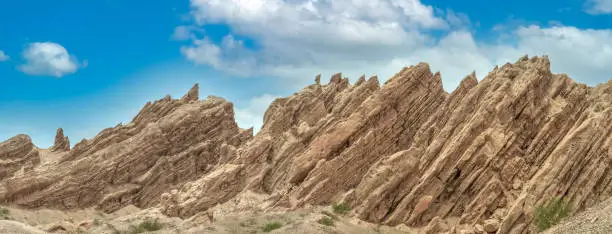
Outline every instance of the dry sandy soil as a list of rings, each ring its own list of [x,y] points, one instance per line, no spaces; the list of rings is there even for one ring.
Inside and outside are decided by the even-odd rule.
[[[0,233],[101,233],[130,233],[130,226],[138,224],[146,220],[156,220],[163,226],[161,230],[147,233],[254,233],[265,233],[262,228],[270,223],[279,222],[282,226],[278,229],[274,230],[269,233],[355,233],[371,234],[380,233],[398,234],[403,233],[419,233],[418,230],[406,228],[395,228],[368,223],[347,215],[334,214],[330,207],[315,207],[286,212],[281,211],[260,213],[256,211],[242,214],[238,213],[221,214],[217,211],[212,224],[206,215],[198,215],[186,220],[164,216],[156,209],[140,210],[136,207],[130,206],[111,214],[105,214],[91,209],[76,211],[61,211],[45,209],[35,210],[26,210],[11,208],[7,208],[6,220],[0,220]],[[333,225],[329,226],[320,224],[319,220],[325,217],[333,220]]]

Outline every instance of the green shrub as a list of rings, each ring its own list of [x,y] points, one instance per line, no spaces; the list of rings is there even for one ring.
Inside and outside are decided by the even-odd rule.
[[[318,220],[318,223],[326,226],[334,226],[334,220],[329,217],[326,216]]]
[[[339,203],[341,204],[336,204],[332,205],[332,208],[335,213],[342,214],[348,214],[346,213],[350,212],[351,208],[347,205],[343,203]]]
[[[149,231],[155,231],[159,230],[163,228],[161,224],[156,220],[145,220],[136,226],[132,225],[129,229],[128,233],[134,234],[141,233]]]
[[[334,220],[339,220],[339,218],[337,216],[330,212],[325,210],[324,210],[322,211],[321,212],[321,213],[327,216],[328,216]]]
[[[10,210],[8,210],[8,209],[4,207],[0,207],[0,219],[2,220],[6,220],[11,219],[10,216]]]
[[[535,208],[535,221],[536,225],[541,232],[559,223],[561,220],[569,215],[570,209],[569,205],[559,198],[555,198]]]
[[[102,221],[99,219],[94,219],[93,221],[93,225],[96,226],[98,226],[102,224]]]
[[[269,232],[273,230],[278,229],[282,227],[282,224],[279,222],[272,222],[267,224],[262,228],[263,232]]]

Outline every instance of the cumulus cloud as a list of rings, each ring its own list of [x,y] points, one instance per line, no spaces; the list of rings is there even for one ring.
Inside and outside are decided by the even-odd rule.
[[[586,4],[586,11],[591,14],[612,14],[612,0],[588,0]]]
[[[612,73],[612,68],[604,65],[612,63],[612,36],[609,30],[580,29],[575,27],[559,25],[544,27],[539,26],[509,25],[498,32],[498,40],[484,42],[476,40],[469,30],[469,19],[466,15],[449,10],[443,12],[416,0],[337,0],[253,0],[247,1],[191,0],[192,15],[198,25],[215,24],[228,24],[232,34],[225,36],[221,43],[215,44],[206,35],[192,39],[190,45],[182,46],[181,51],[186,58],[196,63],[210,65],[217,69],[244,75],[267,75],[290,79],[297,89],[317,74],[330,75],[339,71],[355,79],[362,74],[371,75],[377,74],[383,81],[402,68],[422,61],[430,63],[432,69],[441,71],[445,89],[452,91],[464,76],[475,70],[479,78],[483,78],[495,65],[514,61],[523,55],[550,55],[553,72],[567,73],[574,78],[591,85],[607,81]],[[256,49],[246,47],[241,37],[252,39],[258,44]],[[433,36],[432,30],[442,30],[442,36]],[[373,6],[380,10],[372,11]]]
[[[10,57],[3,52],[5,51],[0,50],[0,62],[7,61]]]
[[[259,131],[259,130],[263,124],[263,117],[267,109],[272,102],[279,97],[269,94],[265,94],[260,96],[254,97],[250,100],[248,105],[244,108],[235,108],[235,118],[238,125],[242,128],[248,128],[253,127],[255,132]]]
[[[22,55],[26,63],[18,67],[19,69],[26,74],[35,75],[39,75],[61,77],[65,75],[75,73],[79,67],[83,67],[75,57],[69,53],[62,45],[51,42],[38,42],[29,44],[27,48],[23,51]]]

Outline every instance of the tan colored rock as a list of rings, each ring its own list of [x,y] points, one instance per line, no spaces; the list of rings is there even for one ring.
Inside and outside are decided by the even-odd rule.
[[[475,232],[478,234],[480,234],[485,233],[484,228],[481,224],[476,224],[474,228]]]
[[[192,101],[197,101],[199,98],[199,85],[197,82],[188,92],[188,93],[184,95],[181,99],[183,101],[189,102]]]
[[[450,229],[450,227],[439,217],[434,217],[425,228],[423,232],[426,234],[432,234],[448,232]]]
[[[32,168],[40,163],[40,157],[38,151],[32,142],[30,137],[26,135],[19,135],[0,143],[0,179],[8,178],[20,171],[27,171],[32,170]]]
[[[485,232],[490,233],[496,233],[499,228],[499,221],[496,219],[487,219],[489,220],[485,220],[483,226]]]
[[[2,181],[1,186],[6,189],[0,191],[0,199],[25,207],[44,207],[64,209],[84,208],[94,206],[106,212],[111,212],[131,204],[141,207],[149,207],[159,204],[162,193],[179,185],[196,179],[213,169],[219,159],[222,146],[235,147],[250,139],[252,132],[241,132],[234,121],[232,104],[218,97],[209,97],[205,100],[185,102],[180,100],[163,99],[145,106],[132,123],[106,129],[90,140],[80,142],[75,149],[64,156],[56,168],[24,174],[11,180]]]
[[[36,228],[19,222],[8,220],[0,220],[0,233],[8,233],[29,234],[45,234],[46,232]]]
[[[53,233],[68,233],[73,232],[77,230],[77,226],[72,223],[65,221],[61,222],[59,222],[46,225],[45,225],[44,229],[46,232]]]
[[[443,91],[440,73],[433,73],[425,62],[405,68],[381,85],[377,77],[361,78],[353,85],[339,73],[332,76],[328,84],[320,84],[320,80],[291,96],[275,100],[266,111],[262,128],[253,138],[252,131],[239,129],[234,121],[232,104],[214,96],[200,102],[192,91],[181,100],[175,100],[168,96],[158,101],[147,103],[131,123],[103,130],[95,138],[78,143],[53,170],[34,170],[0,182],[0,199],[25,207],[51,207],[64,209],[95,206],[105,211],[113,211],[130,204],[142,207],[159,206],[163,214],[188,218],[227,203],[247,193],[256,193],[268,198],[261,205],[273,209],[292,209],[314,205],[328,205],[342,202],[351,207],[355,216],[366,221],[394,226],[399,224],[436,229],[442,224],[474,226],[492,218],[498,219],[498,233],[530,233],[533,225],[533,208],[554,197],[561,197],[570,203],[573,212],[578,212],[612,195],[612,133],[612,81],[595,87],[578,84],[565,75],[551,74],[548,57],[523,57],[513,64],[509,63],[495,69],[478,82],[474,73],[466,76],[451,94]]]
[[[65,151],[69,151],[70,149],[70,142],[68,137],[66,136],[64,136],[63,130],[62,128],[58,128],[56,134],[54,142],[54,144],[50,149],[50,151],[58,151],[60,152]]]
[[[476,233],[474,229],[469,227],[464,228],[461,229],[456,233],[461,234],[474,234]]]

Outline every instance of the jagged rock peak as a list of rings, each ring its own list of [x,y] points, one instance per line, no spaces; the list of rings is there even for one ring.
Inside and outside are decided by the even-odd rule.
[[[54,144],[51,149],[51,151],[69,151],[70,149],[70,145],[69,138],[66,136],[64,136],[64,133],[62,128],[58,128],[56,132],[55,141],[54,139]]]
[[[329,84],[337,84],[342,82],[342,73],[337,73],[333,75],[332,76],[330,80]]]
[[[540,56],[542,57],[536,56],[534,56],[530,58],[529,59],[528,55],[525,55],[519,59],[518,60],[515,64],[516,65],[523,65],[523,66],[527,65],[531,65],[537,67],[542,68],[545,70],[550,70],[550,61],[548,56],[546,55]],[[503,66],[506,67],[506,65]]]
[[[248,136],[253,136],[254,132],[254,128],[252,127],[249,128],[244,130],[241,130],[241,134],[250,135]]]
[[[479,83],[478,82],[475,71],[473,71],[473,72],[463,78],[459,86],[460,87],[470,87],[470,88],[475,86]]]
[[[199,96],[199,85],[197,82],[188,92],[188,93],[184,95],[181,99],[182,101],[186,101],[188,102],[193,101],[197,101]]]
[[[365,82],[366,81],[365,76],[366,75],[361,75],[363,76],[360,76],[358,80],[355,82],[354,86],[358,86]]]
[[[380,83],[377,76],[373,76],[371,77],[367,80],[367,84],[370,85],[377,86],[375,87],[380,87]]]

